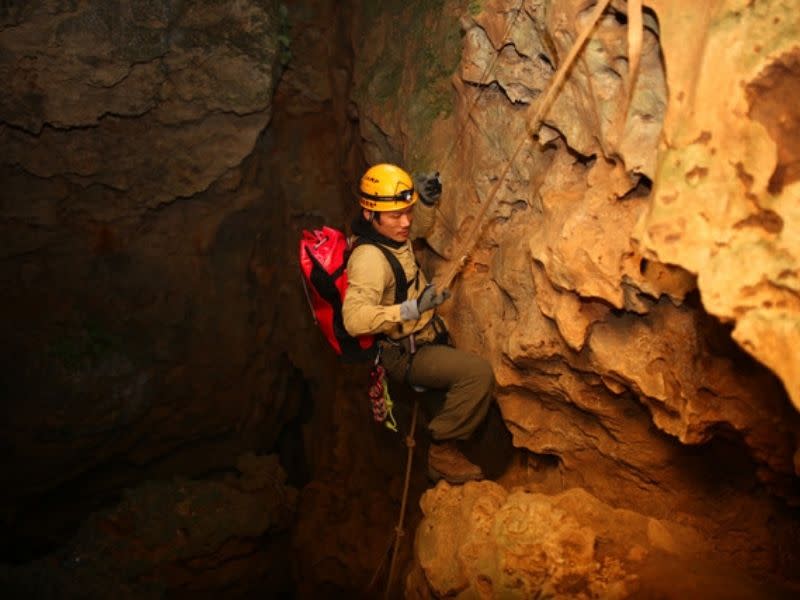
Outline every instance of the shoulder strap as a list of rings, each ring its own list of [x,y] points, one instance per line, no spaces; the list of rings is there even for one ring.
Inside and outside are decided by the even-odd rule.
[[[374,246],[381,250],[391,267],[395,278],[395,304],[399,304],[405,301],[408,296],[409,283],[406,276],[403,268],[396,256],[386,247],[372,240],[363,238],[359,238],[355,245],[362,245],[366,244]]]

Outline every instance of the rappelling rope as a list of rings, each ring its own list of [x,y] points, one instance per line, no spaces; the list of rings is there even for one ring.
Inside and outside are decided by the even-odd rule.
[[[624,134],[624,130],[636,82],[641,54],[643,38],[643,11],[642,0],[627,0],[628,14],[628,77],[625,102],[623,106],[620,137]]]
[[[404,486],[398,523],[395,529],[395,536],[394,545],[388,578],[384,597],[388,599],[390,594],[391,588],[393,582],[401,539],[406,534],[403,528],[407,504],[408,493],[409,491],[415,441],[414,437],[418,412],[419,400],[415,398],[412,414],[412,418],[409,435],[406,437],[407,453],[407,459]]]
[[[465,265],[469,255],[478,241],[480,230],[483,225],[483,221],[510,169],[528,139],[537,132],[543,118],[549,109],[569,70],[593,29],[611,0],[600,0],[595,7],[590,17],[589,22],[580,33],[567,56],[556,72],[542,100],[537,104],[535,113],[526,126],[524,135],[514,151],[475,218],[463,242],[455,254],[457,259],[451,261],[451,267],[436,282],[438,289],[450,287],[451,283]],[[527,112],[533,110],[532,105]]]
[[[418,412],[419,399],[415,399],[413,407],[410,429],[405,441],[407,448],[407,458],[404,485],[401,502],[401,507],[397,525],[391,535],[386,548],[382,555],[382,559],[364,592],[368,594],[372,591],[387,560],[390,550],[392,555],[385,593],[385,598],[389,596],[395,573],[398,553],[401,540],[405,533],[403,528],[406,512],[413,458],[413,453],[416,443],[414,439]]]
[[[386,548],[382,555],[382,560],[374,572],[370,582],[364,591],[365,594],[369,594],[373,589],[383,568],[387,561],[389,554],[392,550],[394,543],[396,533],[393,531],[388,540]]]

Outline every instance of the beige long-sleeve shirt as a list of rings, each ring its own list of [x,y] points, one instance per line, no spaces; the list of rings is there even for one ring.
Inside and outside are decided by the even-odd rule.
[[[403,321],[400,315],[400,304],[395,304],[395,278],[390,264],[380,249],[370,244],[356,246],[347,263],[348,285],[342,309],[345,329],[353,336],[372,334],[384,334],[393,339],[399,339],[422,330],[433,318],[434,310],[425,311],[418,320]],[[417,264],[411,241],[407,242],[398,249],[387,247],[398,259],[409,283],[408,299],[418,298],[428,281]],[[422,237],[429,230],[433,220],[433,209],[419,204],[415,208],[415,220],[412,226],[412,237]]]

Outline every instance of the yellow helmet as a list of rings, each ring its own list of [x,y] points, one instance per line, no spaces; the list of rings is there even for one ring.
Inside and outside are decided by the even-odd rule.
[[[418,194],[414,189],[411,177],[407,172],[395,165],[383,163],[372,166],[364,174],[361,179],[359,189],[359,199],[361,207],[373,211],[384,212],[404,209],[414,204],[418,198]]]

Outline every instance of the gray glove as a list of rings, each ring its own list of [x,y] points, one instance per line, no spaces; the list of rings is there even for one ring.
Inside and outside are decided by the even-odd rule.
[[[414,186],[418,193],[423,204],[427,206],[433,206],[439,201],[442,191],[442,184],[439,176],[439,172],[423,174],[414,175]]]
[[[440,305],[452,295],[446,287],[442,292],[437,294],[434,284],[428,283],[418,298],[404,301],[400,306],[401,318],[404,320],[416,320],[420,318],[421,314]]]

